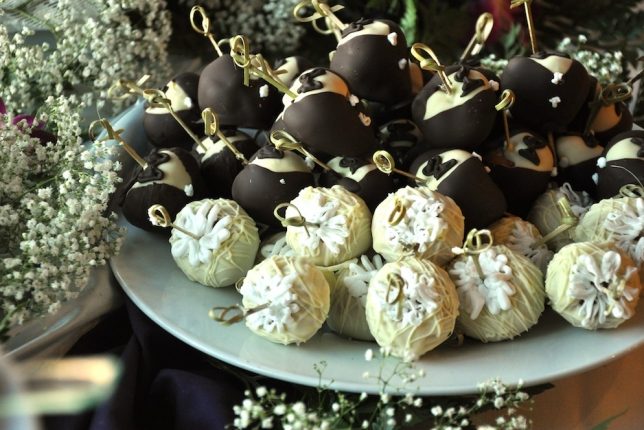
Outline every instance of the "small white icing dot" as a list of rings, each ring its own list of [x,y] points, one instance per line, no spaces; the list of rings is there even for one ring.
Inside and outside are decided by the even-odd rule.
[[[356,106],[359,102],[360,101],[358,97],[353,94],[352,93],[349,97],[349,101],[352,106]]]
[[[594,173],[591,177],[594,183],[597,184],[598,182],[598,174],[596,173]]]
[[[554,72],[554,76],[552,80],[550,81],[554,84],[557,85],[563,82],[563,74],[560,72]]]
[[[388,40],[391,45],[396,46],[398,42],[398,37],[397,33],[393,32],[392,32],[388,34],[387,37]]]
[[[192,184],[189,184],[184,187],[184,192],[188,197],[192,197],[194,194],[194,189]]]
[[[557,108],[559,103],[561,103],[561,98],[557,96],[556,97],[550,98],[549,101],[551,104],[553,108]]]
[[[286,184],[285,178],[284,180],[283,178],[278,181],[282,184]]]
[[[489,80],[488,82],[490,86],[495,92],[499,90],[500,86],[498,82],[494,80]]]
[[[599,168],[605,168],[606,166],[606,158],[604,157],[599,157],[596,163]]]
[[[269,88],[267,84],[265,84],[259,88],[259,93],[261,98],[265,98],[268,97],[269,93]]]
[[[403,58],[398,63],[399,68],[403,71],[407,64],[407,59]]]

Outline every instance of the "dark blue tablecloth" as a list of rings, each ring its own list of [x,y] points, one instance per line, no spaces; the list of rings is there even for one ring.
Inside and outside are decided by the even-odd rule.
[[[111,314],[77,343],[69,354],[74,355],[105,353],[117,354],[121,357],[123,372],[115,392],[107,402],[90,412],[73,416],[53,416],[44,418],[44,428],[69,430],[82,429],[100,430],[157,429],[222,429],[234,420],[232,406],[241,402],[244,388],[242,382],[230,373],[221,369],[213,359],[186,345],[166,332],[149,319],[131,301],[127,300],[124,308]]]

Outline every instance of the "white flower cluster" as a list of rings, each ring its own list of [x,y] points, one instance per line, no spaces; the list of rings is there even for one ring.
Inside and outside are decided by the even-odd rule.
[[[611,83],[618,82],[623,72],[622,63],[623,57],[622,51],[608,52],[586,49],[584,48],[589,39],[584,35],[579,35],[575,44],[571,38],[567,37],[562,40],[557,47],[558,51],[569,54],[574,59],[578,61],[585,66],[589,73],[598,79],[599,83],[603,85]]]
[[[37,120],[56,133],[56,142],[44,143],[30,136],[30,129],[23,124],[12,125],[10,114],[0,119],[0,229],[0,320],[7,318],[9,325],[19,324],[29,317],[48,312],[55,312],[62,302],[75,297],[86,284],[92,267],[104,264],[120,247],[122,233],[116,224],[116,215],[106,215],[109,198],[119,180],[117,173],[120,163],[112,161],[114,148],[99,143],[85,149],[80,138],[79,115],[70,99],[62,97],[47,99]]]
[[[0,24],[0,97],[16,110],[34,112],[48,96],[74,92],[79,95],[83,104],[90,105],[96,102],[100,107],[107,94],[107,90],[117,78],[132,79],[136,80],[145,74],[165,78],[169,73],[169,64],[167,60],[167,45],[172,32],[170,17],[165,1],[147,0],[109,0],[81,2],[70,0],[59,0],[54,8],[43,8],[42,17],[37,12],[39,8],[34,8],[34,15],[27,22],[37,21],[50,30],[55,39],[55,47],[45,43],[38,45],[27,44],[28,38],[34,31],[26,28],[22,32],[10,35],[6,27]],[[4,9],[0,3],[0,12]]]
[[[293,54],[299,48],[306,31],[306,27],[296,22],[293,16],[293,9],[300,0],[251,0],[247,1],[229,0],[180,0],[180,3],[190,7],[199,4],[212,12],[212,17],[215,22],[216,34],[219,38],[224,38],[239,34],[243,34],[250,38],[253,52],[266,50],[272,53]]]
[[[508,387],[497,380],[491,380],[479,385],[480,396],[474,400],[468,400],[468,404],[445,407],[435,403],[426,405],[422,398],[411,393],[391,395],[384,388],[392,389],[392,378],[397,377],[412,383],[416,377],[424,377],[424,372],[415,370],[410,362],[395,367],[391,374],[384,374],[382,365],[379,374],[374,377],[384,389],[380,393],[370,396],[366,393],[356,394],[345,394],[323,385],[311,390],[309,398],[306,393],[293,403],[288,402],[285,394],[260,386],[251,391],[246,390],[244,400],[233,408],[236,417],[232,426],[242,429],[252,428],[259,429],[281,428],[286,429],[339,429],[358,428],[367,429],[378,428],[382,429],[417,428],[422,423],[424,428],[436,430],[457,430],[473,428],[472,416],[487,409],[494,409],[502,413],[495,418],[493,425],[480,424],[476,429],[529,429],[532,423],[521,414],[519,409],[530,397],[521,390],[522,382],[515,388]],[[374,360],[374,352],[368,348],[365,354],[366,361]],[[326,363],[314,366],[321,378]],[[398,388],[397,393],[405,392]]]

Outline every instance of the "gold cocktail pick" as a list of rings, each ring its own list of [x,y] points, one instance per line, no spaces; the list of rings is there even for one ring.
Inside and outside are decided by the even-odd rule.
[[[141,96],[146,100],[150,107],[157,108],[165,108],[175,120],[185,131],[196,144],[205,150],[205,147],[199,138],[172,108],[172,104],[170,100],[166,98],[165,94],[160,89],[146,89],[142,88],[140,83],[147,81],[147,75],[135,82],[130,80],[119,79],[108,91],[108,96],[112,91],[113,97],[122,99],[134,95]],[[122,94],[118,94],[118,91],[122,91]]]
[[[244,85],[248,86],[250,83],[250,77],[253,76],[260,78],[277,89],[277,90],[293,99],[298,96],[279,79],[278,73],[274,71],[265,58],[260,54],[250,54],[249,41],[247,37],[242,35],[237,35],[230,39],[230,54],[236,65],[244,70]]]
[[[217,136],[227,147],[243,165],[247,165],[248,161],[245,157],[225,135],[220,129],[217,117],[214,111],[210,108],[207,108],[202,111],[202,117],[204,124],[204,128],[206,136]]]
[[[502,92],[499,102],[495,105],[495,109],[502,112],[502,116],[503,120],[505,137],[505,145],[508,150],[512,152],[514,150],[514,146],[511,142],[510,132],[509,128],[508,119],[508,111],[511,107],[515,100],[515,96],[512,90],[507,89]]]
[[[344,6],[338,5],[330,6],[324,2],[316,0],[305,0],[298,3],[293,10],[293,15],[296,20],[303,23],[311,22],[314,30],[321,34],[334,34],[338,42],[341,38],[341,32],[348,26],[336,16],[335,12],[344,9]],[[325,22],[326,28],[321,27],[318,22],[321,20]],[[308,10],[312,11],[309,15],[304,13]]]
[[[438,58],[432,49],[427,45],[420,43],[414,43],[411,48],[411,55],[418,60],[422,69],[437,73],[443,83],[442,90],[449,94],[452,94],[452,83],[445,71],[445,66],[441,64]]]
[[[166,228],[172,228],[198,241],[201,237],[173,223],[171,217],[169,213],[165,207],[159,204],[155,204],[148,209],[148,214],[150,221],[154,226],[158,226]]]
[[[395,173],[406,177],[414,180],[419,183],[423,183],[427,182],[423,179],[410,173],[400,170],[395,167],[395,161],[392,155],[388,152],[384,150],[380,150],[373,153],[372,160],[376,167],[382,172],[388,175]]]
[[[191,9],[190,16],[190,20],[192,28],[198,33],[209,39],[219,57],[224,56],[219,45],[215,38],[214,34],[211,31],[211,21],[203,7],[199,6],[195,6]],[[197,21],[197,14],[200,18],[200,22]]]
[[[531,44],[532,53],[535,54],[538,52],[538,46],[536,37],[536,33],[532,14],[531,7],[532,0],[511,0],[510,8],[513,9],[522,5],[524,6],[528,28]]]
[[[471,56],[479,54],[490,35],[493,28],[494,22],[493,16],[490,12],[485,12],[478,17],[475,26],[475,32],[461,56],[460,58],[461,62]]]
[[[114,130],[108,119],[102,118],[92,122],[89,127],[88,135],[93,142],[97,139],[94,131],[97,126],[101,126],[105,130],[107,137],[102,141],[110,140],[114,140],[119,143],[135,162],[143,169],[147,169],[147,162],[137,153],[135,149],[128,144],[121,136],[124,129]]]
[[[321,167],[326,171],[332,171],[331,167],[320,160],[305,148],[297,139],[287,132],[283,130],[276,130],[271,133],[269,137],[270,141],[277,149],[285,151],[295,151],[311,159],[315,163]]]
[[[452,248],[453,254],[472,256],[478,275],[483,280],[485,276],[478,260],[478,255],[491,248],[493,244],[493,236],[490,230],[485,229],[481,230],[473,229],[469,231],[469,232],[461,248],[457,247]]]

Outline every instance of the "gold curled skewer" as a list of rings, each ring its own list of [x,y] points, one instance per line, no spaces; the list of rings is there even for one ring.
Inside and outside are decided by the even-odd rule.
[[[151,223],[156,226],[167,228],[172,228],[190,237],[195,240],[199,241],[201,237],[173,223],[169,213],[165,207],[159,204],[156,204],[149,207],[148,211],[148,215]]]
[[[480,53],[491,33],[494,25],[494,19],[492,14],[488,12],[485,12],[478,17],[475,26],[475,32],[461,56],[460,59],[462,61],[473,55],[476,55]]]
[[[198,33],[209,39],[219,57],[224,56],[219,45],[215,38],[214,34],[211,31],[211,22],[204,8],[200,6],[195,6],[191,9],[190,16],[190,20],[192,28]],[[197,21],[196,17],[198,14],[201,19],[200,24]]]
[[[88,133],[91,140],[96,140],[94,129],[100,125],[105,131],[109,139],[102,139],[105,140],[114,140],[119,143],[132,159],[143,169],[147,169],[147,162],[137,153],[135,149],[128,144],[121,136],[124,129],[114,130],[108,119],[103,118],[94,121],[90,124]]]
[[[118,100],[123,100],[129,97],[133,94],[137,94],[143,96],[142,92],[137,92],[137,90],[141,88],[149,79],[151,75],[144,75],[137,81],[122,79],[117,80],[108,90],[107,93],[108,98]],[[119,91],[123,91],[123,93],[119,94]]]
[[[384,150],[380,150],[373,153],[372,160],[375,166],[382,172],[388,175],[395,173],[406,177],[412,179],[421,184],[426,182],[426,180],[407,172],[400,170],[395,167],[395,161],[392,155],[388,152]]]
[[[398,197],[394,197],[393,207],[391,212],[387,220],[389,225],[394,226],[400,223],[404,218],[406,214],[406,208],[404,204]]]
[[[385,292],[385,299],[386,303],[391,305],[396,304],[397,306],[397,316],[399,319],[402,311],[402,304],[404,297],[404,293],[403,291],[405,283],[400,274],[396,273],[389,273],[386,278],[387,282],[387,288]]]
[[[261,54],[251,54],[249,44],[248,38],[242,35],[237,35],[230,39],[230,54],[236,66],[244,69],[244,83],[247,87],[250,83],[250,77],[254,76],[260,78],[277,89],[277,90],[293,99],[297,98],[297,94],[290,90],[280,79],[278,75],[272,68]]]
[[[233,325],[243,320],[250,315],[263,310],[269,307],[271,303],[266,303],[250,309],[247,309],[238,304],[226,307],[217,306],[210,309],[209,312],[209,317],[215,321],[219,322],[225,325]]]
[[[513,9],[522,5],[524,6],[528,28],[531,44],[532,53],[535,54],[538,52],[538,46],[536,36],[536,32],[534,24],[532,12],[531,7],[532,0],[511,0],[510,8]]]
[[[271,133],[269,137],[271,143],[278,149],[284,151],[295,151],[309,158],[323,169],[326,171],[332,171],[331,167],[317,158],[309,151],[293,136],[284,130],[276,130]]]
[[[467,235],[462,248],[455,247],[451,250],[458,254],[463,254],[469,256],[471,256],[480,279],[484,279],[485,276],[478,259],[478,255],[486,251],[492,247],[493,243],[493,236],[490,230],[484,229],[483,230],[471,229]]]
[[[310,234],[307,227],[319,227],[321,225],[307,221],[303,216],[299,208],[291,203],[282,203],[276,206],[273,213],[276,219],[278,219],[283,227],[303,227],[308,237]],[[284,208],[288,209],[290,207],[294,208],[298,215],[294,217],[286,217],[279,214],[279,211]]]
[[[335,12],[342,10],[345,6],[338,5],[330,6],[323,2],[316,0],[305,0],[298,3],[293,10],[293,15],[296,20],[303,23],[311,22],[314,30],[322,34],[335,34],[339,41],[341,31],[348,26],[338,18]],[[318,25],[318,21],[323,20],[327,26],[326,30]],[[304,13],[307,8],[313,11],[308,16]]]
[[[425,70],[432,71],[438,74],[439,77],[443,83],[442,89],[449,94],[453,92],[452,87],[452,83],[445,71],[445,66],[441,64],[437,56],[430,47],[422,43],[414,43],[411,48],[411,53],[414,58],[419,61],[420,68]]]
[[[220,129],[217,117],[214,111],[210,108],[205,108],[201,114],[204,125],[204,131],[207,136],[217,136],[227,147],[243,165],[247,165],[249,163],[246,158],[225,135]]]
[[[577,225],[580,219],[574,214],[569,201],[565,196],[558,199],[557,204],[558,209],[561,215],[561,224],[551,232],[534,243],[533,250],[547,243],[558,236]]]
[[[510,133],[508,121],[508,111],[514,103],[515,99],[515,95],[513,91],[509,89],[507,89],[502,92],[499,102],[495,106],[496,111],[502,111],[502,115],[505,135],[506,147],[511,153],[514,149],[511,140]]]
[[[644,198],[644,187],[642,184],[638,184],[630,183],[632,184],[627,184],[621,187],[619,191],[619,196],[623,197],[636,198]]]

